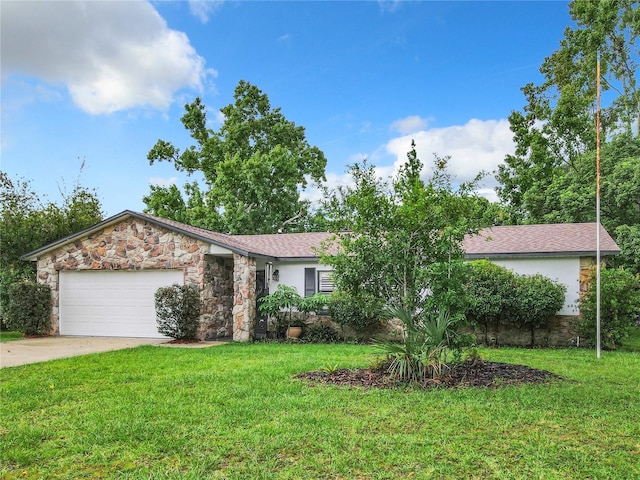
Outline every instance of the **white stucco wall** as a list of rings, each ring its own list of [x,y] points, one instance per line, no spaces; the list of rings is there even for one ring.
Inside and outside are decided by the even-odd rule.
[[[531,275],[539,273],[566,286],[565,302],[562,309],[557,313],[561,315],[578,315],[578,301],[580,290],[580,259],[576,257],[559,257],[557,258],[536,258],[514,259],[490,259],[491,262],[504,267],[518,274]]]
[[[275,262],[272,268],[279,271],[279,281],[270,280],[269,287],[270,292],[275,291],[280,283],[290,286],[295,288],[300,295],[304,296],[304,268],[315,268],[316,272],[321,271],[331,270],[331,267],[315,262]]]

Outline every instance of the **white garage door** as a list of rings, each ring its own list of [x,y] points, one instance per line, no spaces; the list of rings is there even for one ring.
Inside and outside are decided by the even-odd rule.
[[[183,284],[183,270],[149,270],[145,271],[60,271],[60,335],[164,338],[157,330],[154,295],[158,288],[176,283]]]

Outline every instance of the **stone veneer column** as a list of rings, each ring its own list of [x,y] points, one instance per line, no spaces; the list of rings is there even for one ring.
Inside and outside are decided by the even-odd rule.
[[[593,257],[580,257],[579,288],[580,292],[579,295],[581,299],[589,287],[592,272],[595,268],[596,264],[596,259]]]
[[[256,263],[254,258],[244,256],[234,253],[234,295],[233,318],[233,341],[247,342],[253,338],[256,313],[256,298],[255,291]]]

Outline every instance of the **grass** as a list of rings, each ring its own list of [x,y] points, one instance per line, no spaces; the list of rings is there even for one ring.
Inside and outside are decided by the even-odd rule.
[[[0,342],[2,342],[16,340],[24,338],[23,334],[21,332],[11,331],[0,331]]]
[[[624,344],[620,348],[621,351],[631,351],[640,352],[640,327],[635,327],[630,330],[629,337],[624,340]]]
[[[605,352],[598,361],[593,350],[569,349],[547,350],[501,349],[480,351],[485,359],[525,364],[559,373],[570,381],[539,386],[507,387],[499,390],[471,389],[424,391],[409,388],[402,390],[369,390],[310,385],[291,379],[295,373],[326,368],[368,366],[375,356],[372,347],[353,345],[232,344],[204,349],[175,349],[148,346],[0,370],[0,478],[59,478],[292,479],[303,478],[338,479],[471,478],[519,479],[586,478],[628,479],[640,477],[640,381],[640,352]]]

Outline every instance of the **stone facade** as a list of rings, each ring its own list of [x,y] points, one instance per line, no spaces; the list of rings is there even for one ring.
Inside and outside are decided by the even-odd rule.
[[[59,334],[59,272],[63,270],[133,270],[156,269],[183,269],[184,283],[196,285],[201,289],[203,304],[200,329],[198,334],[201,339],[232,335],[231,307],[233,302],[233,260],[208,255],[209,247],[207,243],[135,218],[127,218],[120,222],[64,245],[38,259],[38,281],[50,285],[52,293],[51,334]]]
[[[233,318],[232,314],[234,289],[233,284],[234,277],[233,272],[234,267],[232,259],[210,255],[205,255],[205,279],[203,295],[203,314],[201,320],[204,330],[204,339],[213,339],[233,336]]]
[[[577,327],[579,317],[575,316],[557,316],[547,322],[547,325],[541,328],[534,329],[534,346],[547,346],[563,347],[575,345],[578,334]],[[525,327],[521,328],[507,325],[498,325],[490,328],[486,333],[480,330],[474,331],[472,329],[466,330],[475,333],[478,343],[492,346],[531,346],[531,333],[530,329]]]
[[[255,321],[257,317],[256,294],[255,288],[256,274],[256,265],[255,258],[247,257],[234,253],[234,302],[232,314],[233,314],[233,340],[244,342],[251,340],[255,331]]]

